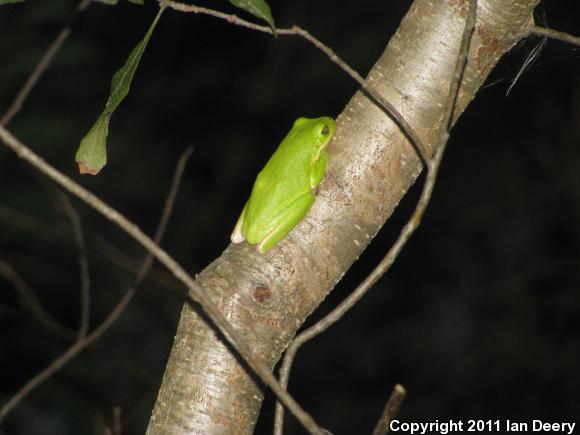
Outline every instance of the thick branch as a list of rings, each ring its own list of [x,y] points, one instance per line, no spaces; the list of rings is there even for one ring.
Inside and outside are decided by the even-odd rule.
[[[439,129],[439,133],[434,155],[426,161],[427,173],[421,194],[413,213],[403,228],[398,238],[381,261],[352,293],[332,311],[315,324],[298,335],[292,342],[286,352],[280,371],[280,381],[283,387],[287,389],[290,371],[295,356],[300,347],[340,320],[345,313],[353,307],[390,268],[408,241],[420,224],[421,219],[430,201],[440,165],[448,139],[453,115],[469,52],[470,43],[476,20],[476,0],[469,0],[469,7],[456,64],[445,105],[445,109]],[[277,402],[275,414],[274,431],[275,435],[281,435],[283,430],[283,407]]]
[[[260,254],[252,247],[245,244],[231,246],[199,275],[197,282],[210,292],[228,318],[253,346],[254,351],[272,368],[304,320],[318,305],[364,249],[389,216],[421,170],[420,161],[407,139],[393,121],[364,94],[358,91],[339,118],[337,132],[329,148],[330,159],[326,177],[320,187],[317,200],[308,216],[281,243],[266,254]],[[234,433],[250,433],[257,418],[262,397],[260,388],[201,318],[188,307],[184,307],[177,334],[147,434]],[[417,0],[403,21],[399,30],[368,76],[367,82],[397,109],[417,133],[424,144],[436,144],[457,57],[467,8],[465,1]],[[529,29],[536,0],[516,1],[491,0],[478,2],[480,12],[453,121],[461,114],[496,63]],[[427,152],[434,153],[432,145]]]

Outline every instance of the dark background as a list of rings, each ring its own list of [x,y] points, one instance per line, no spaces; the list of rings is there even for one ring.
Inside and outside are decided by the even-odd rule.
[[[336,434],[370,433],[394,384],[400,381],[409,391],[399,416],[409,421],[500,419],[569,422],[578,420],[580,396],[580,49],[553,40],[506,97],[507,88],[538,41],[530,38],[505,57],[454,128],[431,205],[420,228],[387,276],[338,324],[301,350],[293,371],[291,391],[324,427]],[[358,87],[347,75],[301,38],[270,36],[235,27],[213,18],[165,11],[133,81],[131,92],[112,118],[109,140],[109,164],[98,177],[78,176],[73,160],[77,144],[103,109],[112,75],[145,32],[157,9],[151,1],[140,7],[121,0],[116,7],[95,3],[77,19],[71,36],[9,127],[22,141],[152,234],[179,155],[188,145],[196,148],[186,173],[163,246],[190,271],[196,273],[222,252],[256,173],[297,116],[338,115]],[[144,433],[172,342],[182,302],[161,287],[174,284],[158,265],[121,320],[97,343],[36,390],[5,420],[5,434],[99,434],[111,423],[113,406],[121,409],[124,434]],[[0,259],[11,264],[33,288],[48,311],[68,327],[77,328],[79,312],[79,278],[76,252],[70,226],[57,200],[53,186],[0,145]],[[381,53],[411,2],[317,2],[295,0],[271,3],[279,27],[299,24],[328,44],[359,72],[366,73]],[[5,110],[36,63],[75,8],[76,1],[29,1],[24,4],[0,7],[0,114]],[[0,276],[0,400],[4,401],[66,348],[70,342],[46,330],[23,309],[11,284]],[[88,247],[92,284],[92,328],[104,318],[130,282],[144,252],[114,226],[74,199],[82,219]],[[310,320],[314,321],[335,306],[373,268],[394,240],[416,201],[420,185],[416,185],[363,256]],[[542,3],[536,12],[549,27],[580,34],[580,3],[573,0]],[[270,433],[274,402],[268,393],[256,433]],[[205,2],[223,11],[235,11],[226,1]],[[290,418],[286,433],[303,433]]]

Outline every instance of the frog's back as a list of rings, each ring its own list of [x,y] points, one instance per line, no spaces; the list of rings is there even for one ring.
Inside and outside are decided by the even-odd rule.
[[[313,155],[313,147],[305,145],[309,143],[296,135],[303,133],[298,129],[293,129],[284,139],[257,177],[253,187],[251,195],[246,207],[244,221],[244,234],[249,243],[258,243],[269,233],[275,223],[275,217],[292,202],[297,198],[310,192],[310,168]]]

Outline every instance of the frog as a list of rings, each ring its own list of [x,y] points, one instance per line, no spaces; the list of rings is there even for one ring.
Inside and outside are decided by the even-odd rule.
[[[315,201],[317,189],[324,177],[329,157],[327,149],[336,129],[336,123],[330,115],[316,118],[299,117],[255,179],[250,196],[241,213],[231,236],[231,241],[235,244],[246,242],[252,245],[256,245],[259,252],[264,253],[276,246],[297,224],[305,218]]]

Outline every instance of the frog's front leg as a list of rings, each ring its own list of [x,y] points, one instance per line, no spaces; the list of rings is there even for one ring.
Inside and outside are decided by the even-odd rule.
[[[263,253],[267,251],[273,247],[293,229],[295,225],[301,221],[307,214],[315,200],[315,195],[310,191],[308,191],[287,205],[275,218],[277,223],[259,244],[258,247],[259,251]]]
[[[313,166],[311,173],[310,180],[311,190],[315,190],[322,180],[324,176],[327,164],[328,158],[328,154],[326,150],[323,150],[317,162]]]

